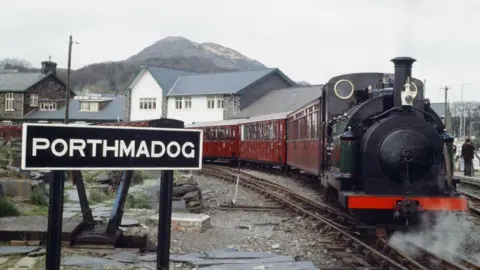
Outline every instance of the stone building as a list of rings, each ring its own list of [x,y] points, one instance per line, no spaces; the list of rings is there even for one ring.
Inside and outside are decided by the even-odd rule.
[[[66,86],[64,82],[57,76],[56,63],[49,61],[44,61],[40,72],[25,73],[17,72],[4,72],[0,73],[0,120],[4,125],[8,125],[25,121],[25,116],[37,111],[55,111],[64,106],[65,106],[65,96]],[[72,91],[71,96],[75,95]]]

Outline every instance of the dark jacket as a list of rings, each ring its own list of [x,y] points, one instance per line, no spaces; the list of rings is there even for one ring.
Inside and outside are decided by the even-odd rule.
[[[462,157],[466,160],[472,160],[474,157],[474,146],[470,143],[465,143],[462,145],[462,149],[461,153]]]

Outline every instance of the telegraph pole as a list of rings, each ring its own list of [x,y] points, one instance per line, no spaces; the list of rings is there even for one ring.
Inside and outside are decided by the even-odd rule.
[[[448,130],[447,126],[448,112],[448,90],[449,90],[448,86],[444,86],[446,87],[440,89],[440,90],[444,90],[445,95],[444,108],[444,122],[445,126],[447,129]]]
[[[66,125],[67,124],[69,123],[69,109],[70,89],[70,83],[71,63],[71,55],[73,42],[72,35],[69,36],[68,57],[68,64],[67,71],[66,86],[65,105],[65,117],[64,121]]]

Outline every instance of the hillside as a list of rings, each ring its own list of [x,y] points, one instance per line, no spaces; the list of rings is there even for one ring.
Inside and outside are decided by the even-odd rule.
[[[95,63],[81,68],[72,72],[71,77],[73,90],[78,90],[86,87],[94,91],[102,91],[110,89],[118,89],[121,93],[125,89],[126,85],[136,73],[141,65],[153,65],[198,72],[211,72],[245,70],[255,70],[267,67],[255,60],[249,58],[234,50],[215,43],[197,43],[182,37],[168,37],[158,41],[125,60],[114,62]]]

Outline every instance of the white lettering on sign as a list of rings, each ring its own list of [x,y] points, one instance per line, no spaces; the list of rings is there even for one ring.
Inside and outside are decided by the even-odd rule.
[[[91,157],[96,157],[98,153],[107,158],[108,153],[113,153],[113,157],[127,157],[136,158],[140,157],[155,158],[161,158],[166,154],[171,158],[177,158],[181,153],[184,158],[195,158],[195,145],[191,142],[186,142],[182,145],[175,141],[171,141],[166,145],[161,141],[152,141],[148,143],[142,140],[141,142],[131,141],[127,144],[124,140],[113,140],[113,141],[94,139],[71,139],[67,141],[63,139],[56,139],[51,143],[47,138],[33,138],[32,143],[32,156],[37,156],[40,151],[50,150],[51,153],[58,157],[63,157],[67,155],[71,157],[75,156],[76,151],[82,157],[86,157],[85,149],[90,149]],[[97,151],[98,146],[102,150]]]

